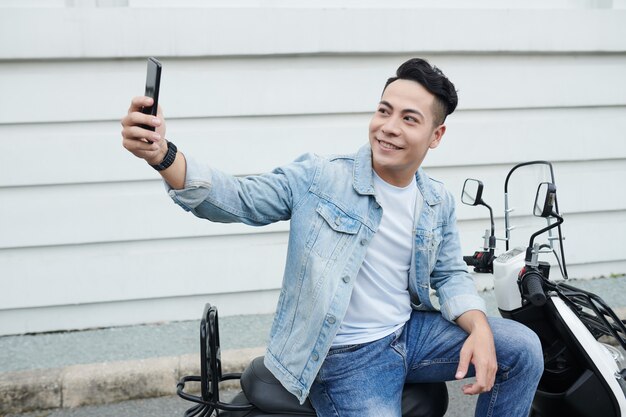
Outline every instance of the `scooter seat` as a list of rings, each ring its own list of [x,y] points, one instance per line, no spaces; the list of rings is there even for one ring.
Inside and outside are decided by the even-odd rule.
[[[264,416],[272,414],[283,415],[287,414],[292,415],[317,416],[308,398],[301,406],[295,396],[288,392],[265,366],[263,362],[263,357],[256,357],[241,375],[241,385],[247,399],[259,409],[269,414],[261,414]],[[447,410],[448,402],[448,394],[445,382],[435,383],[405,384],[402,401],[402,417],[442,417]]]
[[[265,367],[262,356],[254,359],[245,370],[242,375],[240,383],[245,394],[249,401],[258,408],[268,413],[283,414],[292,414],[317,416],[308,398],[303,405],[300,405],[296,397],[285,389],[269,370]]]

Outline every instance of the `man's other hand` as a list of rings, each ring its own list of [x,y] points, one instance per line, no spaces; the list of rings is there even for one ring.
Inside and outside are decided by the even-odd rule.
[[[496,372],[498,368],[493,335],[485,315],[482,311],[474,310],[470,310],[458,317],[456,321],[458,325],[462,328],[469,334],[460,352],[460,359],[456,375],[456,379],[462,379],[466,376],[470,363],[475,369],[476,381],[471,384],[467,384],[462,387],[463,393],[467,395],[474,395],[490,391],[494,385]]]

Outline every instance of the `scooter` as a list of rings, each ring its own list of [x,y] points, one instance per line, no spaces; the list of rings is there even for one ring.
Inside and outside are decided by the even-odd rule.
[[[200,325],[200,376],[183,376],[177,384],[177,394],[182,398],[197,404],[185,412],[184,417],[206,417],[215,415],[223,417],[288,417],[317,416],[308,398],[302,406],[293,394],[288,392],[264,365],[262,356],[254,359],[242,373],[222,373],[222,369],[217,308],[206,303]],[[405,384],[402,399],[402,417],[443,417],[448,407],[448,392],[444,382],[438,383],[425,383]],[[239,380],[241,389],[230,402],[222,402],[220,395],[220,383],[229,380]],[[188,382],[200,383],[200,395],[195,395],[188,392],[185,387]]]
[[[561,229],[563,219],[559,213],[553,167],[548,161],[533,161],[514,166],[506,177],[504,189],[505,207],[506,252],[495,256],[496,240],[492,209],[482,199],[483,184],[479,180],[467,179],[464,185],[461,199],[463,203],[471,206],[482,205],[489,208],[492,227],[485,232],[483,249],[463,259],[479,273],[492,273],[494,277],[494,290],[499,311],[502,316],[524,324],[539,336],[544,354],[544,370],[532,404],[531,417],[626,417],[626,361],[623,353],[626,348],[626,327],[614,312],[599,296],[567,284],[549,279],[550,263],[538,259],[543,254],[555,255],[564,280],[568,280]],[[545,218],[548,225],[531,234],[527,247],[509,248],[512,227],[509,203],[509,182],[513,173],[523,166],[542,165],[549,167],[550,180],[538,185],[533,211],[534,216]],[[538,238],[547,233],[547,243],[538,243]],[[558,242],[558,255],[555,247],[553,242]]]

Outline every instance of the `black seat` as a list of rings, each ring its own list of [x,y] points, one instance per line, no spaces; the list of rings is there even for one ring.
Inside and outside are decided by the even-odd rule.
[[[317,416],[308,398],[302,406],[295,396],[287,391],[267,368],[264,364],[262,356],[254,359],[243,372],[240,383],[243,390],[250,403],[266,412],[288,414]]]
[[[250,364],[243,373],[241,377],[241,384],[243,391],[232,402],[244,404],[248,402],[254,405],[258,410],[242,412],[224,413],[219,415],[234,417],[257,417],[316,416],[315,412],[309,400],[301,406],[295,396],[288,392],[265,366],[263,362],[263,357],[257,357]],[[406,384],[403,393],[402,403],[403,417],[441,417],[445,414],[448,404],[448,395],[445,383]]]

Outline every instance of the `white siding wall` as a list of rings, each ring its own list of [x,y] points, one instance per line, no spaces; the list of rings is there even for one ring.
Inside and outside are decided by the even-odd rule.
[[[387,9],[376,9],[375,2],[327,2],[308,9],[304,2],[271,2],[65,1],[49,2],[0,0],[0,334],[6,334],[197,318],[206,300],[218,305],[222,314],[273,312],[281,279],[289,224],[282,223],[258,229],[240,225],[211,224],[183,212],[169,200],[156,173],[121,147],[119,122],[132,96],[143,94],[146,56],[158,56],[164,64],[161,99],[168,121],[168,136],[184,151],[236,175],[263,172],[309,151],[321,154],[351,152],[365,142],[367,125],[385,79],[408,57],[423,56],[442,68],[460,90],[460,108],[449,120],[445,141],[426,158],[430,174],[443,180],[457,196],[466,177],[482,178],[487,186],[485,197],[501,218],[503,177],[513,163],[534,159],[555,161],[561,208],[566,215],[567,253],[572,276],[586,277],[626,272],[626,81],[626,11],[621,1],[479,2],[477,10],[461,10],[463,2],[391,2]],[[459,206],[459,220],[466,254],[480,245],[487,210]]]

